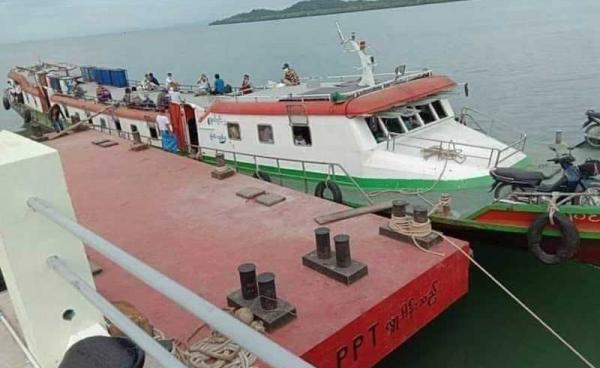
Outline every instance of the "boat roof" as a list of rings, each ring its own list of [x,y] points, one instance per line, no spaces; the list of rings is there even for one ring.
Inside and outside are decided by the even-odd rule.
[[[289,115],[289,105],[302,105],[304,109],[303,113],[309,115],[341,115],[350,116],[369,115],[411,103],[453,89],[457,84],[446,76],[433,74],[431,70],[407,71],[401,75],[385,74],[372,86],[362,86],[356,76],[337,77],[322,79],[309,79],[296,86],[287,86],[274,84],[254,88],[252,93],[244,94],[235,91],[231,94],[221,96],[199,95],[193,90],[194,86],[182,86],[182,97],[185,102],[201,107],[215,113],[247,115]],[[44,63],[31,67],[17,67],[9,73],[9,77],[19,83],[24,90],[38,97],[42,96],[42,88],[36,80],[36,74],[40,73],[65,79],[74,79],[80,81],[80,85],[86,93],[86,98],[76,98],[71,95],[56,93],[51,96],[51,102],[64,104],[68,106],[81,107],[93,112],[100,112],[106,105],[95,100],[97,83],[90,81],[84,81],[79,67],[71,64],[55,64]],[[126,117],[146,119],[146,115],[155,115],[159,111],[130,106],[118,108],[122,112],[128,110],[139,111],[128,113]],[[122,100],[126,88],[104,86],[109,89],[114,101]],[[143,99],[147,97],[156,103],[160,91],[149,91],[139,90],[135,92]]]

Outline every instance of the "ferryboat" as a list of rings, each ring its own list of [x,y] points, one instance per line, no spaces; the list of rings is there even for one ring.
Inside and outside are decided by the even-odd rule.
[[[512,143],[506,144],[465,123],[465,114],[455,112],[448,99],[458,85],[452,79],[429,70],[407,71],[404,65],[397,67],[393,73],[375,74],[375,59],[368,52],[367,44],[354,36],[345,37],[340,30],[339,35],[345,51],[357,54],[360,60],[360,75],[305,79],[295,87],[274,82],[264,87],[254,87],[250,94],[235,90],[225,95],[199,95],[192,86],[179,86],[182,101],[172,101],[164,111],[157,108],[161,91],[143,91],[137,82],[128,80],[126,70],[62,64],[41,63],[30,67],[15,67],[8,75],[9,83],[23,95],[7,94],[3,102],[21,113],[27,121],[36,120],[49,127],[48,111],[58,108],[67,119],[67,127],[86,120],[92,128],[129,138],[136,134],[147,144],[162,148],[164,137],[156,122],[157,115],[165,115],[169,118],[179,150],[209,162],[221,151],[238,171],[245,171],[263,179],[296,180],[304,183],[305,189],[321,196],[329,189],[334,200],[359,205],[371,203],[368,192],[387,190],[404,190],[420,192],[454,191],[488,186],[491,182],[488,171],[499,165],[506,167],[522,166],[528,161],[524,151],[527,136],[522,134]],[[134,87],[146,103],[136,106],[122,102],[126,89]],[[99,84],[110,90],[111,101],[99,102],[94,92]],[[343,198],[340,186],[352,186],[359,195]],[[83,93],[74,95],[74,84],[79,85]]]

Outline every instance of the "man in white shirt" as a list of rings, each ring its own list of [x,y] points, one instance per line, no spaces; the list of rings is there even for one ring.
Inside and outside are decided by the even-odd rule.
[[[165,81],[165,85],[168,89],[174,81],[172,74],[173,73],[167,73],[167,77]]]
[[[169,132],[170,130],[170,123],[169,118],[165,115],[159,114],[156,119],[156,122],[158,126],[160,132],[163,133],[166,131]]]

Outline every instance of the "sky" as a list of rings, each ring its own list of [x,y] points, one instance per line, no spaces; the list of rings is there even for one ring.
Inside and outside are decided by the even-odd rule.
[[[12,43],[33,40],[51,39],[105,33],[109,33],[154,28],[160,28],[184,24],[206,24],[214,20],[256,8],[282,9],[298,1],[296,0],[0,0],[0,22],[4,30],[0,43]]]

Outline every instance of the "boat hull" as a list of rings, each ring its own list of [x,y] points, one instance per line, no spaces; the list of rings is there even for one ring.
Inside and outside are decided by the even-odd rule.
[[[527,235],[531,224],[537,217],[547,215],[547,205],[542,205],[503,203],[496,203],[485,207],[469,216],[462,218],[453,218],[438,216],[433,217],[434,226],[438,229],[456,235],[464,235],[471,239],[488,240],[495,244],[500,244],[512,247],[527,247]],[[560,207],[560,213],[570,219],[577,229],[581,240],[581,246],[574,259],[581,262],[600,265],[600,208],[587,206],[569,206]],[[560,232],[555,226],[549,225],[544,229],[543,233],[545,240],[544,247],[551,251],[557,247],[562,240]]]

